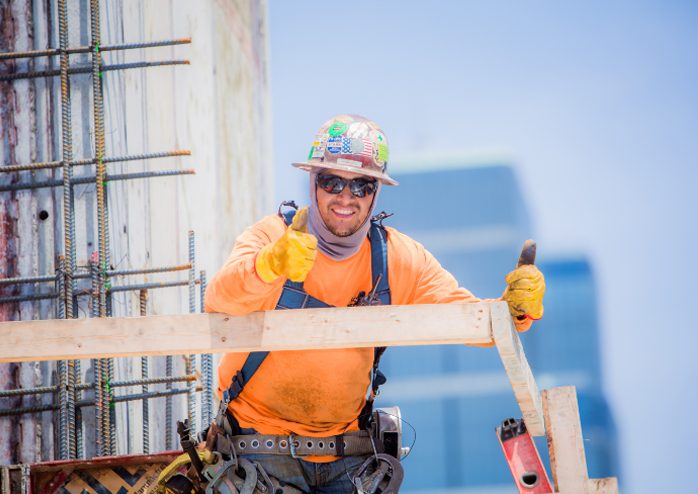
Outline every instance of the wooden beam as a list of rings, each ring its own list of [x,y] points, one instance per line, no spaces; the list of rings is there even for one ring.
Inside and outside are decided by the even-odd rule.
[[[454,304],[307,309],[259,312],[237,317],[223,314],[196,314],[160,316],[21,321],[0,323],[0,362],[118,357],[122,356],[236,352],[387,346],[445,344],[481,345],[492,343],[489,302],[468,304]]]
[[[492,331],[494,340],[508,376],[528,430],[532,436],[545,436],[545,429],[542,404],[538,387],[524,353],[523,348],[509,311],[508,306],[504,301],[491,304]]]
[[[591,487],[588,476],[575,387],[571,386],[558,387],[543,391],[542,397],[550,461],[556,491],[566,494],[591,494]]]
[[[589,481],[589,489],[591,494],[618,494],[619,490],[618,485],[618,481],[616,477],[607,477],[609,478],[591,479]]]

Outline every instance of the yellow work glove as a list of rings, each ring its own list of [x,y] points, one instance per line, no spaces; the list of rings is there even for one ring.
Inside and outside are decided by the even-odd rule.
[[[308,211],[306,207],[297,211],[291,224],[281,238],[261,249],[257,256],[255,265],[257,273],[263,281],[270,283],[282,275],[294,282],[301,282],[305,280],[315,261],[317,250],[317,238],[307,232],[307,223]]]
[[[536,266],[532,264],[525,264],[518,267],[506,276],[507,287],[502,297],[508,304],[511,315],[520,319],[527,317],[534,320],[538,320],[543,316],[544,310],[542,303],[545,291],[545,283],[544,276]]]

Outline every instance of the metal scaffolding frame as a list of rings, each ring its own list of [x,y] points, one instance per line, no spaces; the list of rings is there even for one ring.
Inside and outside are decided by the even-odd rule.
[[[60,77],[61,133],[62,157],[56,161],[0,166],[2,174],[61,168],[63,179],[14,183],[0,186],[0,192],[47,187],[63,187],[63,251],[56,256],[55,273],[37,276],[0,279],[0,287],[35,284],[33,293],[0,297],[0,304],[47,300],[56,301],[56,318],[77,318],[77,297],[91,297],[91,317],[110,317],[112,313],[112,297],[114,293],[128,291],[139,293],[139,316],[147,315],[149,291],[154,289],[188,286],[189,312],[197,312],[196,290],[199,285],[199,310],[203,312],[206,277],[204,270],[196,276],[194,231],[188,231],[188,262],[180,265],[149,268],[117,270],[111,268],[109,214],[106,186],[111,181],[195,174],[193,169],[178,169],[116,174],[108,174],[105,164],[191,155],[189,150],[175,150],[114,157],[107,157],[105,150],[103,79],[104,72],[169,65],[187,65],[189,60],[170,60],[107,65],[103,63],[101,52],[190,44],[190,38],[101,46],[99,0],[90,0],[90,46],[70,47],[66,0],[57,0],[59,48],[0,54],[0,62],[13,59],[60,56],[60,70],[25,71],[0,74],[0,82],[40,77]],[[201,424],[208,424],[212,418],[213,396],[212,355],[200,356],[200,372],[196,370],[196,355],[188,356],[184,375],[174,375],[172,356],[165,357],[166,374],[162,377],[150,376],[149,357],[140,358],[141,378],[117,382],[114,377],[114,359],[92,359],[93,383],[80,383],[80,360],[58,361],[56,385],[0,391],[0,417],[53,411],[59,439],[58,459],[85,458],[82,419],[86,408],[95,408],[96,456],[116,455],[116,432],[115,403],[141,401],[143,413],[143,453],[151,453],[149,400],[162,397],[166,399],[165,448],[172,449],[173,396],[186,394],[189,423],[197,424],[196,393],[201,393]],[[74,74],[90,74],[92,82],[92,126],[95,156],[77,160],[73,157],[70,77]],[[76,264],[74,185],[94,183],[96,193],[97,248],[86,267]],[[187,279],[111,286],[112,277],[186,271]],[[53,404],[25,407],[3,406],[2,399],[32,395],[39,397],[48,394],[54,395]],[[73,167],[95,165],[94,176],[73,178]],[[90,65],[70,65],[70,54],[90,54]],[[115,388],[140,388],[140,393],[115,395]],[[77,280],[90,280],[90,289],[78,289]],[[184,383],[186,387],[172,388],[173,383]],[[93,398],[83,397],[84,392],[93,393]],[[165,389],[152,389],[156,385],[164,385]]]

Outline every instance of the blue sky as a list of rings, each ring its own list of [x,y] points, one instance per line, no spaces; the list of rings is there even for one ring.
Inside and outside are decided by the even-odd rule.
[[[391,147],[391,167],[423,155],[507,158],[517,169],[536,228],[539,253],[586,253],[591,259],[599,283],[605,387],[619,427],[623,465],[622,482],[625,492],[641,493],[678,491],[692,483],[698,429],[691,427],[698,404],[698,329],[692,327],[692,293],[698,273],[695,251],[698,241],[696,186],[698,181],[698,3],[669,1],[563,2],[544,1],[439,1],[325,2],[269,0],[270,43],[276,194],[280,198],[305,198],[306,176],[288,164],[305,156],[316,127],[335,113],[360,113],[377,120],[387,133]]]

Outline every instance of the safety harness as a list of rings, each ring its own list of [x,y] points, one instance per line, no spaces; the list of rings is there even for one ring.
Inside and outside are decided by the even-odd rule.
[[[306,454],[330,454],[340,456],[347,456],[357,453],[358,448],[352,447],[355,435],[357,439],[369,438],[366,432],[371,428],[374,402],[380,386],[386,382],[386,378],[379,369],[380,359],[386,348],[377,346],[374,351],[374,361],[371,373],[371,391],[358,418],[361,431],[336,437],[336,441],[329,443],[296,436],[291,437],[288,446],[274,442],[274,446],[268,449],[294,453],[296,444]],[[374,282],[370,293],[360,292],[350,306],[373,305],[390,305],[391,299],[388,277],[387,246],[387,232],[381,222],[390,215],[383,212],[371,218],[371,227],[369,231],[371,250],[371,271]],[[236,439],[238,449],[248,453],[250,448],[258,449],[251,444],[238,437],[242,432],[234,416],[228,412],[228,405],[232,400],[236,399],[267,357],[270,352],[250,352],[241,369],[233,376],[231,384],[223,393],[216,423]],[[287,279],[275,309],[278,310],[334,307],[306,293],[302,282],[293,282]],[[294,201],[286,201],[281,204],[278,213],[288,227],[291,223],[298,209]],[[263,445],[272,438],[265,438],[260,441]],[[363,439],[361,443],[370,444]]]

